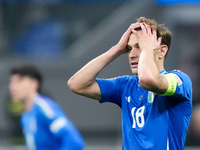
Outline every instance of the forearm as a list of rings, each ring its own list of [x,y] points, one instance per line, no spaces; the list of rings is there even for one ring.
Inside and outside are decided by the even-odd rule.
[[[138,66],[138,75],[141,86],[146,89],[149,90],[153,91],[160,87],[162,83],[162,79],[163,80],[160,74],[160,72],[157,65],[156,64],[154,59],[154,55],[153,50],[144,50],[141,52],[140,59]]]
[[[127,48],[126,48],[132,29],[137,28],[140,26],[137,22],[136,24],[132,24],[123,35],[118,43],[110,49],[110,50],[96,58],[91,61],[86,65],[79,71],[69,79],[68,84],[69,88],[74,92],[81,95],[94,99],[101,100],[101,94],[100,89],[97,82],[96,83],[95,79],[101,70],[112,61],[120,55],[128,52]]]
[[[141,52],[140,58],[138,66],[138,77],[141,78],[144,76],[156,77],[156,76],[159,72],[159,71],[154,59],[154,55],[152,51],[152,50],[145,50]]]
[[[85,88],[89,86],[94,82],[96,77],[103,68],[120,55],[120,52],[116,52],[118,51],[118,48],[115,46],[110,49],[110,50],[94,59],[87,64],[80,70],[74,75],[70,78],[68,82],[68,86],[73,90],[74,88],[76,89],[80,89]]]

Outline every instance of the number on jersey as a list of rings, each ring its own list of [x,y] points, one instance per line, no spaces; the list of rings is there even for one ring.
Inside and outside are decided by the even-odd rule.
[[[145,106],[143,106],[141,107],[136,110],[136,107],[134,107],[131,109],[131,113],[133,120],[132,128],[136,128],[136,125],[141,128],[142,127],[143,127],[145,122],[144,118],[144,114]]]

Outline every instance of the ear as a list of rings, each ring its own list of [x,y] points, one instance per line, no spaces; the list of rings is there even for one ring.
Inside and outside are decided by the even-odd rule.
[[[39,82],[37,80],[33,80],[34,84],[33,85],[35,90],[37,91],[39,87]]]
[[[160,59],[164,58],[167,53],[168,49],[168,46],[166,45],[161,45],[161,51],[159,55],[159,59]]]

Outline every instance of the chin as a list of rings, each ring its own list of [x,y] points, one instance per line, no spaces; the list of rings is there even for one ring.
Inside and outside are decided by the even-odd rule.
[[[18,96],[12,96],[12,101],[13,101],[17,102],[21,100],[22,99]]]
[[[138,69],[137,68],[133,68],[135,69],[132,69],[132,73],[135,75],[139,74],[138,73]]]

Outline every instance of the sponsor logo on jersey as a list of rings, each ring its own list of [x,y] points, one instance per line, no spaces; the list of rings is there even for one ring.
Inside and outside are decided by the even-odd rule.
[[[142,94],[139,98],[139,100],[142,100],[143,96]]]
[[[128,102],[130,102],[130,96],[126,97],[125,97]]]

